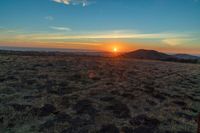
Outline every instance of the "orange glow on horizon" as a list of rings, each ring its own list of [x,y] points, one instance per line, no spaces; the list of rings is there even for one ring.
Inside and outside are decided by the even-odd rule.
[[[2,46],[9,47],[17,47],[36,48],[46,48],[55,49],[53,48],[60,49],[73,49],[84,50],[99,51],[117,53],[130,52],[139,49],[150,49],[155,50],[166,53],[179,53],[196,54],[200,55],[198,47],[195,49],[184,48],[176,47],[174,46],[172,50],[171,46],[157,44],[147,43],[136,43],[138,42],[133,43],[129,43],[117,40],[116,41],[96,42],[95,43],[91,42],[41,42],[23,41],[16,42],[8,41],[0,41],[0,47]],[[156,46],[151,46],[154,45]]]

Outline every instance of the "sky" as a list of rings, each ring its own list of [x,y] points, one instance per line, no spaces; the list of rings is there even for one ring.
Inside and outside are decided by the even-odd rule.
[[[0,0],[0,46],[19,47],[57,48],[84,49],[92,50],[111,51],[115,48],[119,49],[119,51],[129,51],[137,49],[152,49],[165,52],[180,53],[185,53],[200,54],[200,0]]]

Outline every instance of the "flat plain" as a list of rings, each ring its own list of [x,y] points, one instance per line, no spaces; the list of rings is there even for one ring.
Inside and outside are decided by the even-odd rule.
[[[49,133],[195,133],[198,125],[195,121],[200,110],[200,64],[190,64],[143,60],[117,58],[113,58],[74,56],[34,56],[12,55],[0,55],[0,133],[36,133],[40,132]]]

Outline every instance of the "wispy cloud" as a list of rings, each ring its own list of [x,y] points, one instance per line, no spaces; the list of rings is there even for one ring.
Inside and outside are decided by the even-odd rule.
[[[1,35],[5,33],[16,33],[17,31],[18,30],[12,29],[10,29],[3,27],[0,26],[0,33]]]
[[[63,27],[51,26],[50,28],[54,30],[65,31],[70,31],[72,30],[68,27]]]
[[[121,34],[115,33],[117,34],[96,34],[80,35],[37,35],[32,35],[32,38],[38,40],[63,40],[80,39],[157,39],[176,38],[181,38],[188,37],[188,35],[184,34],[167,33],[161,33],[149,34],[137,33],[133,33],[125,34],[127,33]],[[53,27],[56,29],[65,30],[61,28],[63,27]]]
[[[166,39],[162,40],[162,42],[171,46],[175,46],[179,45],[184,44],[187,42],[191,41],[193,39],[179,38],[168,38],[170,39]]]
[[[40,41],[47,42],[57,42],[64,41],[62,42],[79,41],[90,42],[96,40],[98,41],[109,40],[117,39],[126,41],[127,40],[128,42],[133,41],[133,42],[139,40],[143,41],[150,40],[156,40],[156,42],[160,41],[160,43],[165,44],[171,46],[175,46],[183,44],[186,44],[187,42],[191,42],[191,40],[197,38],[194,33],[176,33],[172,32],[154,33],[142,33],[138,31],[121,30],[105,31],[100,31],[85,33],[86,34],[79,33],[73,34],[76,32],[75,31],[72,33],[70,28],[68,27],[51,26],[50,28],[53,30],[62,31],[64,31],[58,34],[53,33],[35,34],[17,34],[10,36],[12,35],[2,34],[5,36],[0,36],[0,40],[4,40],[27,41],[36,42]],[[1,32],[5,33],[5,30]],[[66,31],[68,32],[63,32]]]
[[[46,16],[45,18],[46,20],[50,20],[50,21],[54,20],[54,17],[52,16]]]
[[[52,0],[55,2],[67,5],[82,5],[84,7],[89,5],[90,4],[92,3],[88,0]]]
[[[71,0],[53,0],[54,2],[61,3],[68,5],[69,5]]]

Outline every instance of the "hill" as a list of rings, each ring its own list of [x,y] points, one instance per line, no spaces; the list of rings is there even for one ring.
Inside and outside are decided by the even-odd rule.
[[[195,59],[200,60],[200,57],[192,55],[186,54],[177,54],[173,55],[173,56],[179,59],[190,59],[197,60]]]
[[[165,53],[160,52],[153,50],[148,50],[140,49],[135,51],[134,51],[120,55],[122,57],[129,58],[140,59],[155,60],[168,61],[173,62],[190,63],[199,63],[200,61],[200,57],[192,55],[186,54],[181,54],[169,55]]]
[[[168,59],[173,57],[167,54],[163,53],[153,50],[148,50],[140,49],[135,51],[127,53],[126,53],[120,56],[130,58],[140,59],[144,59],[159,60],[163,60]]]

